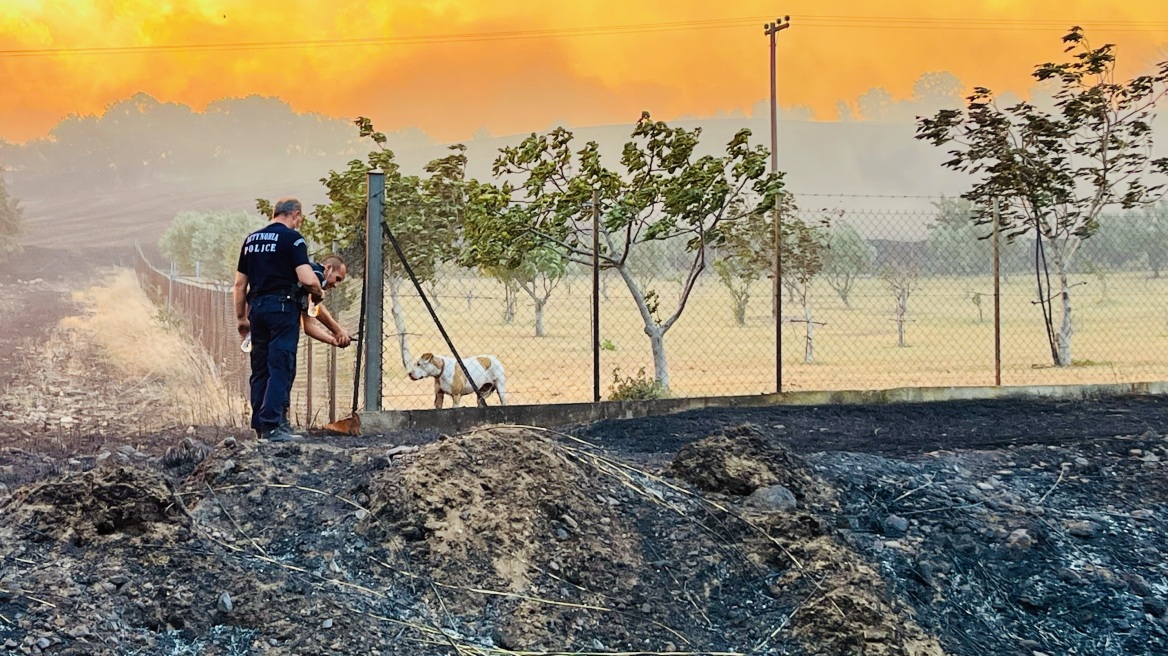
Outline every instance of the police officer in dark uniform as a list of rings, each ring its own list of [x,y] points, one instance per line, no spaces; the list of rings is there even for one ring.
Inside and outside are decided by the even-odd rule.
[[[274,221],[246,237],[239,257],[234,288],[234,299],[238,328],[241,337],[251,336],[251,358],[250,397],[252,409],[251,425],[263,439],[278,443],[297,439],[286,419],[295,372],[300,329],[301,306],[298,297],[301,286],[318,304],[322,299],[322,285],[310,264],[306,242],[298,230],[303,220],[302,204],[295,197],[277,200],[273,208]]]

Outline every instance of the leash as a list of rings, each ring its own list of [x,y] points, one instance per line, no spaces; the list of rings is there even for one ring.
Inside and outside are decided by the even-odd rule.
[[[383,228],[406,272],[423,302],[427,310],[440,332],[446,344],[449,348],[475,394],[480,407],[487,407],[486,401],[479,387],[474,381],[470,373],[437,315],[407,259],[388,223],[383,218],[382,223]],[[362,318],[364,315],[364,301],[362,307]]]

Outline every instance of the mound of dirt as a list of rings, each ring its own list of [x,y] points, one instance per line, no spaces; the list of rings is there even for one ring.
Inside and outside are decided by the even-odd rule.
[[[117,467],[67,475],[57,480],[23,488],[14,495],[4,510],[7,520],[0,534],[12,539],[67,541],[79,547],[88,545],[101,537],[117,534],[139,536],[151,533],[156,526],[174,523],[175,513],[170,493],[163,478],[158,475],[126,467]]]
[[[779,444],[766,439],[759,428],[749,423],[739,426],[725,429],[720,433],[692,443],[681,448],[670,467],[670,474],[706,492],[745,496],[765,487],[779,485],[791,490],[796,499],[803,499],[813,487],[812,479],[807,473],[806,466],[801,459]]]
[[[538,572],[536,563],[554,563],[568,582],[579,582],[579,572],[593,571],[601,576],[590,581],[600,590],[628,591],[636,581],[629,573],[640,567],[640,545],[628,520],[615,510],[621,501],[607,496],[612,490],[583,460],[573,458],[553,441],[516,429],[505,428],[449,439],[428,447],[404,468],[386,470],[372,482],[370,507],[374,514],[364,524],[381,538],[432,560],[435,574],[450,583],[515,591],[527,590]]]

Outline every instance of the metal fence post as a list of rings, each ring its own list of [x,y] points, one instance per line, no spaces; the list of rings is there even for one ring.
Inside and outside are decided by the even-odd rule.
[[[336,422],[337,398],[337,357],[335,348],[330,348],[327,352],[327,375],[328,377],[327,384],[329,408],[329,423]],[[331,243],[330,253],[337,253],[337,245],[335,241]]]
[[[168,315],[172,310],[175,272],[176,267],[174,262],[171,262],[168,277],[168,286],[167,307]]]
[[[380,411],[382,407],[383,326],[384,264],[382,219],[384,215],[385,191],[384,172],[372,171],[367,174],[366,260],[365,265],[365,281],[367,297],[364,333],[359,337],[365,343],[365,411]]]
[[[1001,327],[1000,304],[1000,223],[999,200],[995,196],[992,206],[993,232],[993,274],[994,296],[994,346],[995,368],[995,386],[1001,386]]]
[[[592,212],[593,224],[592,247],[593,251],[592,274],[592,338],[593,372],[593,402],[599,402],[601,398],[600,391],[600,314],[599,305],[600,301],[599,286],[599,228],[600,224],[599,195],[597,189],[592,189]]]
[[[313,423],[313,350],[314,340],[306,335],[304,338],[306,345],[305,355],[306,367],[306,390],[305,394],[306,398],[306,409],[305,426],[311,427]]]
[[[776,329],[775,344],[775,358],[776,393],[782,393],[782,307],[781,280],[781,208],[782,192],[775,195],[774,236],[774,246],[773,297],[774,317]]]

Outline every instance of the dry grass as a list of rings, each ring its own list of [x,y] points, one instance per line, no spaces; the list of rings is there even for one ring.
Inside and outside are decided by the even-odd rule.
[[[75,300],[80,301],[87,310],[85,315],[65,318],[60,325],[77,337],[95,345],[102,362],[123,385],[117,392],[121,400],[140,397],[152,404],[151,411],[143,414],[146,429],[185,424],[239,426],[244,409],[238,396],[228,392],[216,374],[213,364],[202,348],[184,336],[176,326],[169,324],[143,293],[131,270],[117,270],[109,275],[106,282],[75,294]]]

